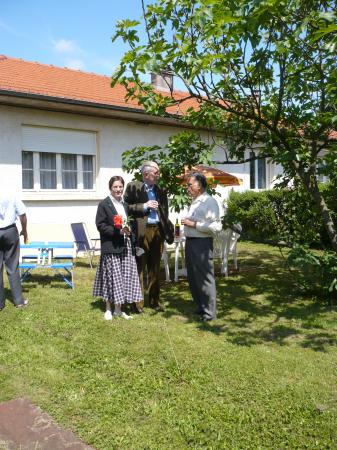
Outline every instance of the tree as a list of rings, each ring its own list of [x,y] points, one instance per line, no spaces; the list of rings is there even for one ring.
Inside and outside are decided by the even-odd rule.
[[[138,22],[126,20],[118,22],[113,40],[120,38],[130,46],[113,78],[113,83],[121,83],[126,87],[129,97],[136,98],[149,113],[165,115],[172,104],[182,108],[184,103],[193,99],[196,106],[188,109],[181,119],[193,125],[196,129],[205,128],[224,137],[224,159],[218,163],[235,164],[258,158],[266,158],[283,166],[285,185],[291,181],[306,190],[319,210],[333,249],[337,254],[337,238],[336,227],[318,183],[319,174],[326,174],[337,189],[337,79],[336,48],[337,0],[203,0],[161,0],[147,6],[142,1],[147,42],[141,44],[137,32]],[[185,86],[186,96],[176,96],[172,90],[168,95],[154,91],[152,86],[142,81],[143,75],[150,72],[158,73],[169,68]]]

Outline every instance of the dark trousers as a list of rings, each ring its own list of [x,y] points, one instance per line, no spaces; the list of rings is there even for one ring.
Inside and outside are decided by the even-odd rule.
[[[185,257],[189,287],[193,298],[197,306],[198,313],[210,319],[216,319],[216,288],[214,274],[213,247],[213,238],[187,238],[185,246]]]
[[[25,301],[22,296],[22,288],[20,278],[19,264],[20,248],[19,236],[17,228],[15,226],[10,228],[0,230],[0,310],[5,306],[5,297],[3,277],[3,268],[5,265],[6,269],[7,275],[11,290],[14,304],[17,305],[21,304]]]
[[[142,247],[145,253],[141,256],[137,258],[137,263],[141,286],[143,291],[144,298],[145,300],[145,293],[144,289],[145,285],[145,270],[147,273],[148,303],[150,307],[155,307],[159,305],[160,289],[160,284],[159,280],[160,274],[160,263],[163,250],[163,239],[160,232],[159,226],[147,226]],[[141,308],[144,305],[138,304]]]

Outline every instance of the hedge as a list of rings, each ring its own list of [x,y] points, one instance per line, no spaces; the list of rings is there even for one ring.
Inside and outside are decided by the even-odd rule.
[[[329,240],[326,232],[321,222],[321,215],[309,197],[307,193],[298,189],[274,189],[272,190],[260,191],[232,192],[229,198],[226,213],[224,217],[224,226],[230,226],[239,222],[242,226],[242,238],[260,242],[278,243],[282,242],[293,245],[295,243],[304,244],[321,248],[329,248]],[[320,188],[332,213],[334,223],[337,224],[337,195],[331,184],[322,184]]]

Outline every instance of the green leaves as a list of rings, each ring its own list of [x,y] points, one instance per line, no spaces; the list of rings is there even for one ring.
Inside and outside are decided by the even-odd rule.
[[[302,288],[307,293],[315,294],[322,298],[329,299],[333,304],[333,300],[336,296],[337,290],[337,258],[335,254],[331,252],[315,253],[304,246],[295,245],[290,252],[288,257],[288,261],[291,267],[298,269],[298,281]]]
[[[175,77],[186,89],[186,96],[195,100],[194,105],[187,110],[181,120],[191,124],[197,129],[206,127],[212,133],[221,134],[227,147],[224,161],[228,155],[233,159],[243,159],[247,153],[247,149],[258,146],[261,154],[268,156],[273,163],[281,164],[287,180],[295,179],[305,187],[321,209],[322,219],[326,227],[329,221],[324,205],[324,201],[318,200],[317,175],[314,169],[321,157],[320,149],[330,156],[337,148],[330,135],[336,129],[337,105],[337,68],[336,59],[337,37],[337,0],[238,0],[234,2],[227,0],[157,0],[146,7],[144,16],[147,41],[139,45],[138,22],[124,21],[117,24],[114,40],[118,37],[129,44],[131,50],[124,55],[120,68],[114,75],[113,84],[120,82],[127,88],[128,97],[137,100],[149,114],[166,115],[169,107],[176,106],[177,111],[184,99],[155,92],[152,86],[141,82],[142,75],[151,71],[157,73],[169,67]],[[337,165],[328,163],[331,180],[337,180]],[[337,239],[335,227],[330,236],[337,252]]]
[[[260,242],[276,243],[286,245],[291,249],[288,259],[288,263],[291,268],[296,270],[294,278],[302,289],[325,299],[335,297],[337,288],[337,256],[331,250],[326,232],[321,226],[320,215],[307,192],[297,188],[291,189],[287,188],[260,192],[247,191],[242,193],[238,192],[231,193],[227,207],[227,211],[223,222],[230,226],[236,223],[241,223],[243,231],[243,237]],[[326,192],[326,196],[331,204],[331,208],[336,216],[337,211],[335,199],[335,191],[330,187],[322,187]],[[320,248],[320,250],[313,250],[309,248]]]
[[[136,42],[139,42],[139,38],[137,32],[134,28],[140,24],[140,22],[134,20],[130,20],[126,19],[127,20],[118,21],[116,25],[116,32],[112,37],[112,42],[114,42],[120,37],[122,38],[124,42],[128,42],[131,47],[134,47]]]
[[[186,165],[190,167],[199,164],[211,164],[212,147],[204,143],[196,133],[183,132],[170,137],[168,144],[162,148],[158,146],[140,146],[124,152],[122,156],[123,165],[123,169],[130,173],[134,173],[135,179],[141,179],[141,175],[139,171],[143,161],[148,159],[156,161],[160,165],[161,175],[160,184],[167,190],[170,195],[170,209],[177,211],[182,210],[188,202],[186,189],[181,177],[184,173]]]

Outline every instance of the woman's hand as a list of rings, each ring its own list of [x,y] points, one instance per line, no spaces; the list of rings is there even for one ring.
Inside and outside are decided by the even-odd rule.
[[[131,231],[129,227],[128,226],[124,226],[121,230],[121,234],[128,236],[130,236],[131,235]]]

